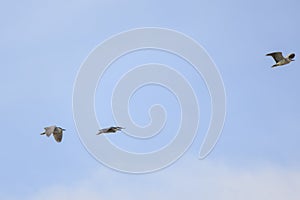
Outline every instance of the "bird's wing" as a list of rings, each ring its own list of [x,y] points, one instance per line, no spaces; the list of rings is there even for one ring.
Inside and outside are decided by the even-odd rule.
[[[61,142],[62,140],[62,136],[63,136],[62,132],[58,133],[53,133],[53,135],[55,139],[57,142]]]
[[[54,137],[57,142],[61,142],[62,140],[63,134],[63,130],[65,130],[59,127],[55,127],[53,134]]]
[[[49,126],[51,127],[47,127],[43,128],[45,129],[45,134],[49,137],[54,131],[56,127],[57,126]]]
[[[55,139],[57,142],[61,142],[62,140],[63,132],[62,128],[58,127],[55,127],[54,132],[53,130],[53,135]]]
[[[273,58],[276,62],[276,63],[285,58],[283,57],[282,52],[274,52],[272,53],[266,54],[266,56],[272,56]]]
[[[107,133],[108,132],[108,128],[104,128],[106,129],[100,129],[98,133],[96,134],[98,135],[103,133]]]

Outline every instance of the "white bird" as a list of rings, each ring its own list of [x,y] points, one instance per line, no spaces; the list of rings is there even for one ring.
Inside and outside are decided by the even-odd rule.
[[[285,65],[291,62],[291,61],[295,61],[293,59],[295,56],[295,54],[293,53],[290,54],[285,57],[283,57],[282,52],[274,52],[272,53],[266,54],[266,56],[272,56],[276,63],[277,64],[275,64],[271,67],[275,67]]]
[[[41,135],[47,134],[45,135],[48,137],[52,136],[51,135],[52,133],[54,138],[57,142],[61,142],[62,141],[63,131],[64,131],[66,130],[60,127],[58,127],[54,125],[52,126],[46,127],[44,128],[45,130],[46,131],[40,134]]]
[[[121,130],[126,128],[121,127],[110,127],[108,128],[100,129],[98,133],[95,135],[98,135],[104,133],[114,133],[118,131],[122,131]]]

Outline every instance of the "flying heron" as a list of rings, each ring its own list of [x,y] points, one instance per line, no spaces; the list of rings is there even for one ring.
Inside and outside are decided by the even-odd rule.
[[[66,130],[60,127],[58,127],[54,125],[52,126],[46,127],[44,128],[45,130],[46,131],[40,134],[41,135],[47,134],[45,135],[48,137],[52,136],[51,135],[52,133],[54,138],[57,142],[61,142],[62,141],[63,131],[64,131]]]
[[[121,130],[126,128],[121,127],[110,127],[108,128],[100,129],[98,133],[95,135],[99,135],[103,133],[114,133],[118,131],[122,131]]]
[[[285,65],[291,62],[291,61],[295,61],[293,59],[295,56],[295,54],[293,53],[290,54],[285,57],[283,57],[282,52],[274,52],[272,53],[266,54],[266,56],[272,56],[276,63],[277,64],[275,64],[271,67],[275,67]]]

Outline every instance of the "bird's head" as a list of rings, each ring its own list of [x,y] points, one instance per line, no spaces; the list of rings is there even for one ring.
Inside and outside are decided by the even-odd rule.
[[[122,127],[118,127],[120,126],[116,127],[115,126],[116,130],[121,130],[126,128]]]
[[[288,59],[291,61],[295,61],[294,58],[295,58],[295,54],[293,53],[292,53],[288,55]]]
[[[66,129],[59,127],[57,127],[63,131],[66,131]]]

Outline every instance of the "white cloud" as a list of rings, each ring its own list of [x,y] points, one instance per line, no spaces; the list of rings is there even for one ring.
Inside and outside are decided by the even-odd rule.
[[[76,184],[71,186],[56,185],[49,188],[45,188],[32,196],[29,200],[36,200],[40,199],[47,200],[66,200],[70,199],[75,200],[85,199],[94,200],[99,200],[103,199],[107,200],[114,199],[131,200],[138,199],[155,200],[170,199],[210,199],[215,200],[219,199],[226,200],[254,200],[265,200],[270,199],[275,200],[290,199],[288,200],[298,199],[300,195],[300,171],[292,170],[269,165],[251,168],[243,169],[215,162],[185,159],[182,159],[171,167],[155,173],[142,175],[136,175],[124,174],[105,168],[103,168],[91,177]]]

